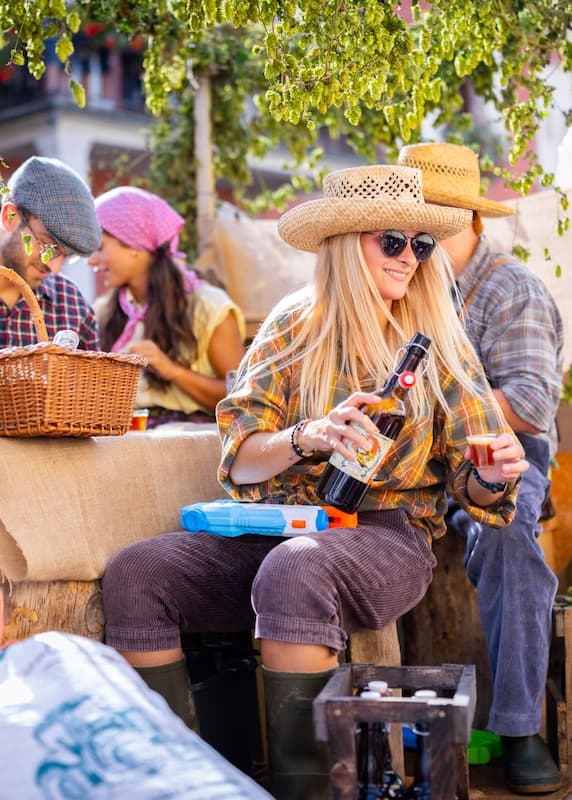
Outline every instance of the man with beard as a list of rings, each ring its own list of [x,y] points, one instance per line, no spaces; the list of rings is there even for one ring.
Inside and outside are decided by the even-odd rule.
[[[505,776],[509,789],[518,795],[555,792],[561,785],[560,772],[540,732],[552,629],[552,606],[559,582],[547,563],[538,540],[541,529],[539,522],[549,485],[548,475],[550,460],[557,450],[556,413],[559,401],[563,369],[562,358],[564,331],[559,311],[544,282],[513,255],[499,250],[485,234],[482,219],[511,215],[511,207],[480,194],[479,156],[466,146],[439,142],[408,145],[401,150],[397,164],[421,169],[424,200],[474,212],[472,222],[459,233],[440,242],[449,255],[456,283],[455,299],[463,308],[464,325],[506,420],[522,444],[530,468],[522,475],[514,519],[502,531],[470,519],[467,512],[451,501],[446,530],[466,537],[465,566],[469,579],[477,589],[479,609],[487,642],[493,682],[493,694],[487,728],[502,737]]]
[[[76,172],[59,160],[34,156],[25,161],[10,177],[2,202],[0,221],[4,232],[0,240],[0,264],[13,270],[26,281],[37,297],[50,339],[61,329],[72,329],[79,335],[79,348],[87,350],[98,349],[98,336],[93,310],[74,283],[60,273],[66,259],[89,255],[99,247],[101,233],[95,210],[93,197],[87,185]],[[24,346],[37,343],[37,335],[30,310],[18,286],[4,277],[0,277],[0,347]]]

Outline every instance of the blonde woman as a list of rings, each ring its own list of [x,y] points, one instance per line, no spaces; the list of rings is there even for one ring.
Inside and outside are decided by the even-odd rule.
[[[218,479],[235,500],[317,504],[316,485],[332,451],[355,459],[350,443],[367,447],[367,440],[347,423],[364,421],[359,407],[378,400],[372,392],[388,377],[401,344],[419,330],[433,341],[424,376],[410,393],[409,417],[359,509],[358,526],[287,539],[249,535],[236,538],[178,532],[132,545],[112,559],[103,581],[107,639],[160,691],[165,670],[181,675],[180,699],[184,697],[184,667],[180,631],[238,631],[254,626],[262,655],[273,793],[282,800],[328,798],[328,767],[313,737],[312,700],[333,672],[350,633],[360,628],[381,629],[417,603],[427,590],[435,563],[430,541],[445,532],[446,490],[476,519],[501,527],[513,515],[519,475],[529,467],[510,428],[499,420],[495,400],[453,307],[445,258],[435,242],[465,228],[471,212],[425,204],[418,169],[377,165],[334,172],[324,180],[325,198],[303,203],[286,213],[279,222],[280,236],[297,248],[318,253],[314,282],[283,301],[269,316],[243,360],[234,392],[216,407],[224,445]],[[494,466],[474,470],[465,445],[467,420],[496,432]]]

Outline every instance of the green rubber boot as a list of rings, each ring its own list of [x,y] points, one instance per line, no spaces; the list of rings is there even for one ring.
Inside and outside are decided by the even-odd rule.
[[[178,661],[158,666],[146,667],[134,667],[135,670],[150,688],[162,696],[175,714],[180,717],[187,726],[199,734],[199,726],[185,658]]]
[[[271,793],[279,800],[326,800],[330,797],[329,786],[329,768],[326,744],[315,742],[312,703],[336,669],[315,673],[288,673],[269,670],[262,667],[264,686]]]

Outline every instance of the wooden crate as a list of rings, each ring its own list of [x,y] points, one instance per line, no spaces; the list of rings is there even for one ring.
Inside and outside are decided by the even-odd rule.
[[[355,729],[359,721],[414,724],[422,721],[428,723],[430,732],[429,745],[431,768],[431,791],[433,800],[469,800],[467,746],[470,736],[476,697],[475,666],[445,665],[438,667],[388,667],[369,664],[348,664],[340,667],[314,701],[314,716],[316,739],[327,743],[329,752],[331,800],[355,800],[357,784]],[[370,700],[360,698],[356,693],[371,680],[385,680],[391,688],[401,690],[402,696]],[[434,689],[439,697],[431,700],[418,699],[411,696],[417,689]]]
[[[563,778],[570,774],[572,759],[572,606],[555,606],[553,610],[553,629],[546,697],[546,718],[547,740],[553,756],[559,765]]]

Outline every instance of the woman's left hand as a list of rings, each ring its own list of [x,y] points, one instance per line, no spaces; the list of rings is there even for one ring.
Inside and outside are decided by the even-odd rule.
[[[518,478],[529,469],[529,463],[525,458],[523,447],[517,437],[509,433],[501,433],[491,442],[490,446],[494,462],[494,466],[478,466],[477,470],[482,479],[490,483],[510,483]],[[465,458],[470,461],[470,447],[465,452]]]
[[[152,340],[145,339],[132,344],[126,352],[136,354],[146,358],[148,362],[147,370],[151,370],[165,380],[172,380],[172,375],[174,363]]]

